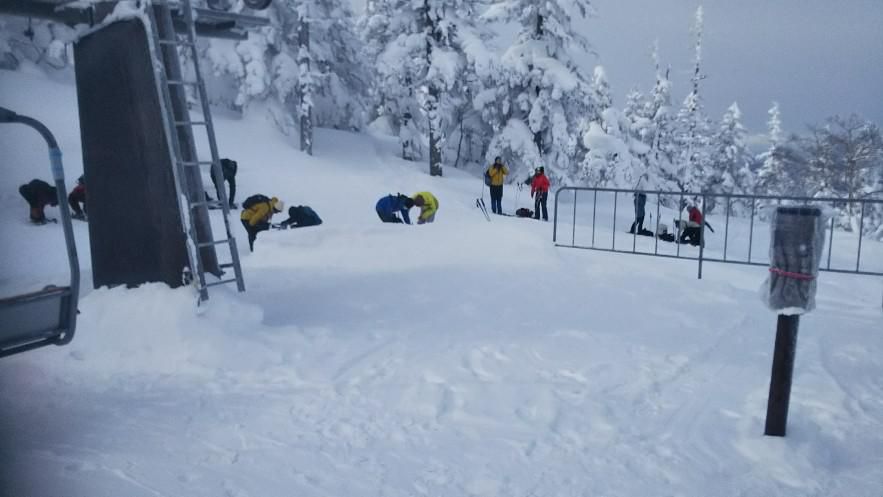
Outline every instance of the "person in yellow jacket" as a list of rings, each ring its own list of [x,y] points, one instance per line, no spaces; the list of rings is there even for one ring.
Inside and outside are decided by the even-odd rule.
[[[269,198],[263,195],[258,194],[248,198],[242,203],[243,209],[241,215],[241,221],[248,234],[250,251],[253,252],[255,241],[258,233],[270,229],[270,220],[275,213],[283,212],[284,206],[284,202],[275,197]]]
[[[503,215],[502,208],[503,186],[506,176],[509,172],[508,168],[501,162],[501,157],[497,156],[491,166],[487,169],[486,176],[489,180],[490,193],[493,213]]]
[[[432,223],[434,220],[439,207],[439,203],[436,197],[429,192],[419,192],[412,196],[415,206],[420,207],[421,211],[418,220],[418,224]]]

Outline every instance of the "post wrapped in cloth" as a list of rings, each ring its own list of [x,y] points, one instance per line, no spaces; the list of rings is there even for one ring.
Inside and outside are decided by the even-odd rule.
[[[806,206],[780,206],[775,209],[771,221],[770,262],[769,274],[764,286],[762,297],[769,308],[781,315],[798,315],[814,310],[820,260],[824,249],[826,218],[821,208]]]

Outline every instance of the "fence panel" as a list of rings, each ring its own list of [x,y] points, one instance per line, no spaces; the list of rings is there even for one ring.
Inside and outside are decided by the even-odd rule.
[[[771,209],[779,205],[808,205],[820,207],[831,216],[828,227],[827,241],[820,270],[842,273],[883,276],[883,243],[864,232],[871,227],[871,215],[883,216],[883,200],[868,198],[816,198],[659,191],[640,191],[647,196],[643,224],[635,216],[635,190],[581,187],[562,187],[555,193],[553,239],[556,246],[691,260],[697,260],[700,279],[704,262],[769,266],[770,219]],[[692,243],[684,237],[683,228],[688,224],[684,208],[688,203],[698,206],[703,214],[705,223],[698,227],[700,243]]]

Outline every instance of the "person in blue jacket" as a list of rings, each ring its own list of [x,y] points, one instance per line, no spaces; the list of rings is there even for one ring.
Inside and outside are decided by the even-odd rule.
[[[378,200],[376,207],[376,211],[382,222],[387,223],[400,223],[411,224],[408,212],[414,205],[414,200],[407,196],[400,193],[396,195],[391,194]],[[401,218],[397,215],[401,212]]]

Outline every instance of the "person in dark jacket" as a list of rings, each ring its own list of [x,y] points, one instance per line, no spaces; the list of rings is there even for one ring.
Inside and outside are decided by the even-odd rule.
[[[636,227],[639,233],[644,232],[643,224],[645,217],[646,194],[642,192],[637,192],[633,195],[634,199],[635,219],[628,233],[635,233]]]
[[[542,216],[544,221],[548,221],[548,215],[547,204],[548,194],[550,187],[550,182],[544,173],[544,167],[538,167],[531,183],[531,195],[535,200],[535,210],[534,218],[538,220],[540,219],[541,209],[542,211]]]
[[[313,209],[308,206],[298,205],[300,206],[293,206],[288,209],[289,218],[280,223],[280,228],[297,228],[321,225],[322,221]]]
[[[409,216],[409,209],[414,206],[414,200],[407,196],[400,193],[396,195],[391,194],[380,199],[376,204],[376,212],[383,223],[398,223],[411,224]],[[401,213],[401,218],[397,215]]]
[[[236,192],[236,182],[235,178],[238,170],[238,164],[236,161],[226,158],[221,158],[220,162],[223,178],[223,182],[219,182],[212,173],[211,180],[214,185],[218,201],[221,199],[221,189],[224,181],[229,185],[229,191],[228,200],[230,209],[236,209],[237,207],[234,201]]]
[[[46,205],[58,206],[57,189],[46,182],[38,179],[35,179],[30,182],[19,187],[19,192],[24,199],[28,202],[30,209],[30,221],[35,224],[45,224],[47,221],[44,211]]]
[[[84,176],[82,174],[78,179],[76,185],[68,196],[68,202],[72,210],[72,217],[75,219],[86,220],[86,193]]]

